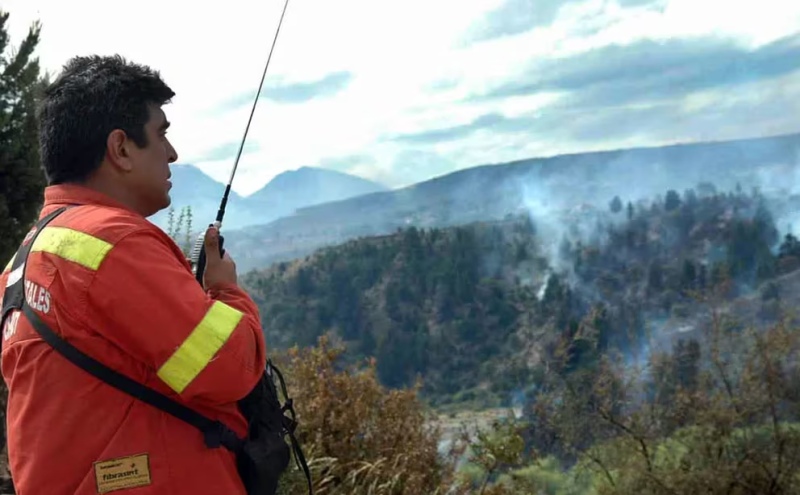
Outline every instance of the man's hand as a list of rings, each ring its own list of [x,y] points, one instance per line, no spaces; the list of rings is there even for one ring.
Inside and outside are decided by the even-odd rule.
[[[237,284],[237,275],[235,263],[228,254],[227,249],[221,258],[219,252],[219,233],[215,226],[210,226],[207,230],[205,236],[206,267],[203,276],[203,283],[206,290],[218,284],[227,283]]]

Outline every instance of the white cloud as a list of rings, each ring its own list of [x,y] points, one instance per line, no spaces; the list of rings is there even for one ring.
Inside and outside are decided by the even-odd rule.
[[[522,77],[531,60],[572,54],[615,43],[627,44],[645,37],[660,39],[716,33],[740,38],[743,43],[763,44],[795,31],[800,23],[800,2],[773,0],[737,4],[726,0],[670,0],[662,9],[646,5],[623,9],[617,0],[594,0],[566,4],[552,26],[464,47],[464,34],[490,11],[499,7],[503,0],[408,0],[401,2],[366,0],[291,0],[267,77],[269,82],[311,82],[337,71],[350,71],[352,79],[342,92],[300,104],[279,104],[263,98],[259,103],[247,141],[258,143],[260,150],[243,155],[233,189],[242,194],[252,193],[281,171],[352,155],[369,155],[373,161],[353,165],[352,171],[399,186],[428,176],[410,163],[397,170],[395,161],[407,151],[437,153],[455,168],[522,157],[528,154],[574,151],[575,143],[542,135],[497,137],[483,132],[467,140],[421,146],[379,141],[383,136],[465,124],[486,113],[498,112],[510,117],[543,110],[560,95],[552,94],[467,104],[462,99],[508,80]],[[253,99],[247,97],[243,106],[219,112],[231,99],[254,95],[283,5],[283,0],[206,2],[203,7],[175,0],[140,0],[119,12],[119,4],[97,0],[3,0],[3,8],[10,13],[12,41],[17,42],[36,18],[44,24],[38,53],[45,67],[55,73],[73,54],[116,53],[157,68],[178,94],[167,111],[173,125],[169,134],[181,156],[179,161],[194,163],[220,181],[227,181],[234,158],[203,162],[209,151],[241,139]],[[703,109],[712,101],[706,94],[690,98],[683,107]],[[613,142],[583,143],[583,147],[638,143],[619,139]],[[448,91],[430,92],[432,84],[455,83]]]

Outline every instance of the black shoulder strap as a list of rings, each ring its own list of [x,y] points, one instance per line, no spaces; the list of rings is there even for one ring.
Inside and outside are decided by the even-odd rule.
[[[65,211],[68,207],[62,207],[52,212],[38,221],[30,230],[22,242],[13,259],[12,265],[6,283],[6,289],[2,301],[2,312],[0,315],[0,330],[4,327],[5,321],[11,311],[21,309],[25,301],[24,278],[24,268],[28,256],[36,238],[41,230],[53,219]]]
[[[55,211],[38,221],[17,252],[12,265],[3,302],[0,329],[8,313],[14,309],[20,309],[43,339],[73,363],[99,379],[194,426],[204,434],[206,445],[213,448],[221,445],[236,453],[241,446],[242,442],[233,431],[221,422],[212,420],[154,390],[147,387],[111,369],[80,351],[54,333],[28,304],[25,298],[24,281],[25,264],[35,239],[48,223],[69,208],[65,207]]]

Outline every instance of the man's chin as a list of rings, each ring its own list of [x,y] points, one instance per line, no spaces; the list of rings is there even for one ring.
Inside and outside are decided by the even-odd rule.
[[[162,211],[168,209],[172,204],[171,198],[168,195],[165,200],[163,202],[159,211]]]
[[[167,209],[171,206],[172,202],[171,198],[167,193],[162,199],[158,205],[154,207],[152,211],[147,215],[148,218],[161,212]]]

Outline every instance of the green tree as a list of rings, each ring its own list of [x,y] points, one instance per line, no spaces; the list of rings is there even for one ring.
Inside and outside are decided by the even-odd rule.
[[[622,210],[623,206],[622,202],[619,196],[615,196],[610,203],[609,206],[612,213],[618,213]]]
[[[798,238],[791,233],[787,233],[784,238],[784,240],[781,244],[779,248],[779,255],[782,259],[784,257],[795,256],[800,256],[800,241],[798,241]]]
[[[5,199],[0,204],[0,256],[0,269],[10,260],[27,231],[36,219],[42,204],[42,193],[45,186],[45,178],[40,165],[35,108],[35,98],[46,82],[40,77],[39,61],[33,54],[39,42],[41,26],[35,22],[17,49],[11,46],[7,28],[9,13],[0,10],[0,195]]]
[[[678,208],[681,204],[681,200],[680,196],[677,192],[673,190],[669,190],[666,195],[665,204],[665,209],[668,211],[672,211]]]
[[[694,289],[695,284],[697,279],[697,270],[695,264],[691,260],[687,259],[684,261],[681,278],[681,288],[685,290],[689,290]]]
[[[0,259],[0,270],[9,261],[32,224],[36,219],[42,203],[43,190],[46,184],[39,157],[35,105],[36,96],[47,81],[40,77],[39,64],[34,52],[38,44],[41,27],[38,22],[33,24],[19,46],[15,48],[11,46],[7,26],[10,14],[0,9],[0,194],[4,199],[0,204]],[[5,445],[5,435],[7,392],[6,386],[3,381],[0,385],[0,434]],[[8,481],[0,489],[4,493],[14,493],[13,484]],[[5,459],[2,463],[5,469]]]

